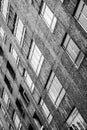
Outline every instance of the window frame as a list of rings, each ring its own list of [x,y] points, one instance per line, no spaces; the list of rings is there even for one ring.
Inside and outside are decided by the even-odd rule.
[[[42,109],[42,111],[49,124],[50,124],[53,118],[53,117],[46,104],[43,100],[44,99],[41,99],[40,104],[40,105]],[[46,113],[48,112],[45,112],[46,108],[49,113],[48,114],[47,116]],[[45,106],[45,110],[43,107],[43,103]]]
[[[9,5],[9,0],[3,0],[2,1],[1,9],[2,15],[3,17],[6,22],[7,16]],[[3,7],[6,2],[7,1],[7,6],[6,4],[7,7]],[[5,13],[7,14],[4,14],[3,9],[4,8],[4,9],[6,12]]]
[[[46,24],[47,26],[53,34],[57,22],[57,18],[44,1],[42,5],[42,8],[41,8],[41,16]],[[47,19],[50,19],[50,23],[47,21]],[[47,19],[45,18],[46,15],[48,15]],[[49,12],[50,13],[49,15],[46,13]],[[48,9],[48,11],[46,12],[46,9]],[[50,18],[50,16],[53,18]],[[50,15],[50,14],[52,14]]]
[[[40,71],[44,61],[44,57],[41,52],[37,45],[36,46],[34,39],[32,43],[32,44],[29,55],[29,62],[31,65],[33,69],[37,76],[39,75]],[[35,60],[37,65],[35,65],[34,64],[34,60]],[[36,54],[38,57],[37,56],[38,59],[36,62]],[[36,68],[34,67],[36,66]],[[38,62],[37,63],[37,61],[38,61]]]
[[[71,38],[69,34],[65,34],[64,41],[63,41],[63,45],[62,45],[63,48],[64,49],[73,63],[77,69],[79,68],[84,58],[84,53],[80,50],[80,48],[78,47],[77,44],[74,42],[74,40]],[[73,46],[70,46],[70,44],[71,42],[70,41],[72,41],[73,44]],[[76,55],[76,58],[74,57],[75,59],[74,60],[72,54],[74,54],[74,56]],[[78,49],[78,54],[76,54],[77,52],[75,52],[77,48]],[[71,48],[72,52],[70,52],[70,50],[68,51],[68,49],[70,49]],[[74,51],[74,47],[76,47]],[[67,49],[67,48],[69,48]],[[72,53],[70,54],[70,53]],[[73,47],[73,48],[72,47]],[[80,61],[79,60],[80,60]]]
[[[8,106],[8,105],[10,101],[8,94],[4,88],[3,97],[3,99],[6,106]],[[7,99],[6,100],[6,98],[7,98]]]
[[[19,59],[19,57],[14,47],[11,45],[11,50],[10,51],[14,59],[16,64],[18,65]]]
[[[16,39],[19,46],[22,47],[25,33],[26,29],[25,26],[20,18],[17,17],[17,19],[15,25],[14,34]],[[20,27],[19,20],[22,26],[21,35],[19,40],[16,35],[20,35],[18,33],[20,33]],[[19,32],[17,32],[17,31],[18,31]]]
[[[54,72],[52,72],[50,77],[46,88],[47,90],[48,95],[52,102],[55,106],[57,109],[60,104],[66,93],[66,92],[62,85],[56,76]],[[55,89],[55,92],[57,88],[58,89],[58,91],[60,92],[56,93],[57,94],[55,98],[54,96],[55,99],[52,99],[52,95],[51,94],[53,94],[52,89],[51,91],[51,86],[54,90]],[[58,88],[57,87],[59,84],[60,88]],[[56,84],[57,85],[54,84],[55,82]],[[55,94],[53,95],[55,96]],[[55,87],[56,88],[54,88],[54,87]],[[51,92],[52,93],[50,93],[50,92]]]
[[[81,16],[84,16],[84,18],[87,22],[87,18],[84,14],[83,11],[85,6],[87,6],[83,0],[80,0],[79,4],[78,5],[77,9],[75,13],[75,17],[74,15],[75,18],[81,26],[85,31],[87,34],[87,28],[86,30],[87,27],[85,28],[84,24],[83,26],[82,24],[80,20],[79,20]]]
[[[30,92],[33,93],[34,91],[35,86],[28,72],[27,73],[27,69],[24,74],[25,80],[26,83],[28,87]]]

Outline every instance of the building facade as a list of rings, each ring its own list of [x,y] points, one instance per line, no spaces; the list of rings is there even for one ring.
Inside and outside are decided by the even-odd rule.
[[[87,0],[0,0],[0,130],[87,130],[87,59],[86,55],[87,51]]]

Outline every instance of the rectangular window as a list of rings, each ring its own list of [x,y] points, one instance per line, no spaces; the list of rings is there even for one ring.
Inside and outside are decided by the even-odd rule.
[[[25,111],[22,103],[20,99],[17,98],[16,100],[16,104],[20,113],[23,118],[25,118]]]
[[[32,80],[31,79],[31,78],[28,73],[26,70],[24,76],[25,74],[25,81],[28,86],[30,91],[32,92],[30,93],[33,93],[34,87],[35,87]]]
[[[12,94],[13,89],[11,85],[10,86],[10,81],[8,79],[6,75],[5,76],[4,80],[11,94]]]
[[[11,44],[10,50],[13,57],[16,63],[17,65],[19,61],[18,53],[17,55],[17,53]]]
[[[87,33],[87,6],[84,2],[83,0],[80,0],[78,7],[76,12],[75,17],[79,23]]]
[[[2,13],[6,21],[6,17],[8,8],[8,0],[3,0],[2,3]]]
[[[16,113],[15,111],[13,119],[16,129],[18,129],[20,126],[20,121],[19,117]]]
[[[78,111],[76,107],[71,114],[67,121],[68,126],[72,129],[75,130],[73,129],[84,130],[87,128],[87,125],[84,120],[80,113]]]
[[[3,40],[4,36],[4,31],[2,27],[0,27],[0,34]]]
[[[52,31],[50,32],[53,32],[57,21],[57,18],[55,17],[53,13],[50,9],[46,4],[45,1],[42,6],[42,10],[41,13],[42,17],[50,30]]]
[[[40,104],[41,105],[44,115],[47,119],[48,121],[48,123],[50,123],[53,117],[48,108],[44,102],[42,98]]]
[[[3,99],[6,105],[7,106],[9,102],[9,97],[5,89],[4,90],[3,95]]]
[[[59,111],[62,117],[62,118],[66,120],[69,115],[74,108],[74,105],[72,101],[68,95],[66,94],[63,99],[58,108]]]
[[[55,75],[54,72],[51,74],[51,76],[47,85],[48,94],[50,98],[55,106],[57,108],[62,100],[65,94],[66,93],[64,88],[62,88],[62,86],[60,82]]]
[[[25,68],[24,68],[20,59],[19,60],[18,65],[18,69],[22,77],[24,74]]]
[[[7,68],[13,79],[14,80],[16,76],[16,75],[10,63],[9,62],[8,60],[7,63]]]
[[[16,30],[15,35],[15,36],[17,40],[19,45],[22,47],[22,45],[24,37],[25,32],[25,28],[20,18],[19,20],[18,18],[17,25],[15,32]]]
[[[63,44],[63,46],[66,50],[66,51],[73,62],[76,66],[78,68],[80,65],[84,57],[83,51],[82,53],[81,51],[75,43],[70,37],[67,33],[65,40]]]
[[[13,35],[14,32],[15,26],[15,24],[17,19],[17,15],[12,6],[10,5],[8,14],[8,18],[7,25],[11,31]]]
[[[30,101],[28,95],[25,91],[23,87],[21,86],[23,85],[20,85],[19,90],[20,93],[27,107],[30,103]]]
[[[30,51],[29,60],[31,65],[37,76],[38,76],[43,62],[44,60],[44,58],[41,52],[37,46],[36,46],[34,41],[33,40],[32,46]]]

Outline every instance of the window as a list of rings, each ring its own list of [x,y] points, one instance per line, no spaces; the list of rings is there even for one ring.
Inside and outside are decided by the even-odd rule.
[[[38,76],[43,62],[44,60],[44,58],[38,47],[36,46],[34,41],[33,40],[32,46],[30,51],[29,60],[31,65],[37,76]]]
[[[0,34],[3,39],[4,37],[4,31],[2,27],[0,27]]]
[[[25,28],[21,20],[19,18],[18,20],[16,30],[16,34],[15,35],[19,45],[22,46],[22,44],[25,32]]]
[[[67,33],[65,40],[63,44],[63,46],[66,50],[66,51],[74,64],[75,64],[77,68],[79,67],[84,57],[83,51],[82,53],[81,51],[75,43],[70,37]]]
[[[31,78],[28,73],[29,72],[25,71],[25,81],[28,86],[30,91],[32,92],[30,93],[33,93],[34,87],[35,87],[32,80],[31,79]]]
[[[41,13],[42,17],[47,25],[48,27],[49,29],[50,27],[51,32],[53,32],[57,21],[57,19],[54,15],[53,13],[46,4],[47,3],[43,3],[43,5]]]
[[[10,49],[12,56],[13,56],[16,63],[18,64],[19,58],[17,53],[11,44],[11,51]]]
[[[21,122],[20,124],[20,120],[17,114],[16,113],[15,111],[13,119],[16,129],[20,128]]]
[[[13,79],[14,80],[16,76],[16,75],[10,63],[9,62],[8,60],[7,63],[7,68]]]
[[[66,94],[63,99],[58,108],[59,111],[62,117],[62,118],[66,120],[69,115],[74,108],[74,105],[72,101],[68,95]]]
[[[22,77],[24,74],[25,68],[24,68],[20,59],[19,60],[18,65],[18,69]]]
[[[2,3],[2,13],[6,21],[7,10],[8,8],[8,0],[3,0]]]
[[[6,105],[7,106],[9,102],[9,97],[5,89],[4,88],[3,99]]]
[[[77,9],[75,16],[75,17],[79,23],[87,33],[87,6],[84,2],[83,0],[80,0],[80,2]]]
[[[47,85],[48,94],[53,103],[53,105],[54,103],[56,108],[57,108],[62,100],[65,94],[66,93],[64,87],[63,89],[61,84],[55,75],[54,72],[51,74],[51,76]]]
[[[49,123],[50,123],[53,117],[48,108],[44,102],[43,99],[42,99],[40,103],[41,106],[45,117],[47,118],[48,122]]]
[[[27,92],[25,92],[24,87],[23,89],[22,85],[20,85],[19,90],[20,93],[27,107],[30,103],[30,102]]]
[[[22,103],[20,99],[17,98],[16,100],[16,104],[20,113],[23,118],[25,118],[25,111]]]
[[[12,6],[10,5],[9,9],[8,18],[7,26],[8,26],[12,33],[13,34],[14,33],[15,25],[17,17],[17,15],[14,10]]]
[[[8,79],[6,75],[5,76],[4,80],[11,94],[12,94],[13,89],[11,85],[10,86],[10,81]]]
[[[75,108],[71,114],[67,121],[68,126],[73,130],[77,129],[78,130],[85,130],[87,128],[87,124],[85,122],[83,118],[76,108]]]
[[[6,115],[6,112],[3,106],[1,104],[1,110],[4,116]]]

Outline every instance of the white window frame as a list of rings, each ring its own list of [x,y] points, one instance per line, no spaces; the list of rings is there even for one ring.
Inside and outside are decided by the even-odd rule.
[[[12,45],[11,47],[11,53],[13,57],[15,60],[16,64],[18,64],[19,60],[19,59],[18,55],[16,51],[13,47]]]
[[[8,10],[8,6],[9,0],[3,0],[2,3],[2,13],[4,17],[4,20],[6,20],[6,18]]]
[[[44,1],[41,13],[43,19],[48,27],[53,34],[53,30],[54,31],[57,21],[57,19],[53,13],[50,9],[46,4]]]
[[[21,122],[19,117],[16,113],[15,111],[13,119],[16,129],[19,129],[20,127],[20,123],[21,125],[20,121]]]
[[[30,76],[26,70],[24,75],[25,77],[25,81],[31,93],[33,93],[35,86]]]
[[[3,95],[3,99],[7,107],[7,105],[8,105],[10,100],[9,99],[8,93],[7,93],[5,89],[4,90]]]
[[[33,41],[32,46],[30,51],[29,60],[30,63],[33,69],[37,76],[39,75],[40,71],[41,68],[44,60],[44,58],[41,52],[35,43],[35,41]]]
[[[50,124],[51,120],[52,122],[53,117],[48,108],[44,102],[42,98],[40,104],[41,105],[44,116],[46,117],[49,124]]]
[[[47,87],[48,95],[50,98],[52,102],[55,106],[57,109],[62,100],[66,92],[64,88],[62,86],[60,82],[57,77],[56,77],[54,72],[52,72],[51,76],[48,83],[46,89]]]
[[[64,49],[66,49],[66,51],[73,63],[75,64],[76,68],[79,68],[80,65],[83,60],[84,56],[83,52],[79,49],[79,48],[71,38],[69,34],[67,34],[65,38],[65,40],[63,44]]]
[[[67,120],[66,123],[67,123],[69,127],[73,127],[73,123],[78,129],[79,130],[81,130],[81,127],[76,123],[79,122],[81,124],[84,129],[85,130],[87,127],[87,125],[80,113],[78,112],[77,108],[74,108],[73,112],[71,114]]]
[[[16,23],[15,30],[15,36],[18,43],[21,48],[22,46],[25,33],[25,29],[26,30],[23,23],[22,22],[20,18],[18,18]]]
[[[86,14],[84,14],[84,9],[85,9],[85,6],[87,8],[87,5],[85,4],[83,0],[80,0],[80,2],[78,6],[76,13],[75,13],[75,17],[79,24],[82,26],[82,28],[87,32],[87,13]],[[83,21],[84,23],[82,23]],[[87,12],[87,11],[86,11]]]
[[[0,29],[0,34],[3,40],[4,36],[4,32],[5,33],[3,28],[1,26]]]

